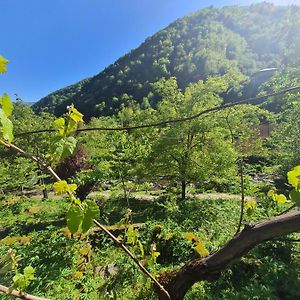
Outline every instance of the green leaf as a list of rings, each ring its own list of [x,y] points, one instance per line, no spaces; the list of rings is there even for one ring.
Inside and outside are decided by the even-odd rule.
[[[74,193],[77,188],[77,185],[75,184],[68,184],[65,180],[61,180],[56,182],[53,184],[53,189],[55,193],[56,194],[58,195],[70,192],[73,193]]]
[[[77,140],[73,137],[67,137],[65,140],[64,146],[64,150],[62,154],[61,159],[63,159],[73,154],[76,148],[77,144]]]
[[[70,119],[69,120],[67,128],[67,132],[66,133],[68,136],[74,134],[76,132],[77,128],[77,124],[74,120]]]
[[[61,180],[56,182],[53,184],[53,189],[55,193],[56,194],[58,195],[63,194],[68,192],[68,185],[66,181],[65,180]]]
[[[194,233],[190,232],[187,232],[183,234],[183,238],[187,240],[196,242],[200,240],[199,239]]]
[[[245,208],[248,209],[252,209],[256,208],[257,204],[256,200],[247,200],[245,203]]]
[[[86,206],[84,210],[84,215],[82,223],[82,230],[84,234],[86,232],[92,227],[93,223],[93,219],[97,219],[99,217],[100,211],[99,206],[94,202],[90,200],[86,200],[85,203]]]
[[[143,244],[139,241],[138,242],[139,249],[141,253],[141,257],[144,257],[145,256]]]
[[[32,266],[28,266],[24,268],[24,274],[27,280],[33,280],[35,278],[34,275],[35,271],[33,267]]]
[[[137,241],[139,236],[139,232],[136,230],[135,230],[133,225],[132,224],[130,225],[129,226],[125,235],[127,239],[127,243],[131,245],[135,245]]]
[[[85,203],[87,205],[85,210],[85,214],[92,218],[92,219],[96,219],[99,218],[100,212],[99,206],[93,201],[91,200],[86,200]]]
[[[92,227],[93,223],[93,219],[86,215],[84,215],[82,223],[82,232],[85,233]]]
[[[277,195],[276,194],[275,201],[276,201],[278,205],[281,205],[287,202],[285,201],[287,200],[285,195],[281,194]]]
[[[13,125],[12,123],[5,114],[3,109],[0,109],[0,122],[2,126],[2,128],[0,128],[0,136],[10,143],[13,139]]]
[[[0,73],[6,73],[6,68],[7,64],[9,61],[3,57],[1,55],[0,57]]]
[[[4,112],[7,117],[8,117],[12,114],[13,108],[13,104],[9,96],[5,93],[0,99],[0,103]]]
[[[59,135],[63,136],[65,131],[65,119],[61,117],[61,118],[56,119],[53,123],[54,128],[58,133]]]
[[[76,123],[83,122],[83,114],[79,112],[76,108],[73,107],[71,110],[70,114],[70,118],[76,122]]]
[[[288,179],[289,184],[290,184],[297,190],[299,190],[300,188],[300,166],[297,166],[292,169],[292,170],[287,173]]]
[[[291,201],[295,203],[299,208],[300,206],[300,192],[299,192],[294,189],[292,190],[291,190],[289,194]]]
[[[79,227],[81,223],[83,218],[83,214],[80,208],[76,205],[72,205],[68,211],[67,216],[67,226],[71,233],[73,233],[73,234],[77,232]]]
[[[71,137],[61,138],[57,136],[53,138],[53,142],[51,148],[52,155],[53,160],[57,160],[60,161],[69,156],[73,154],[76,148],[77,144],[77,140],[73,137]]]
[[[151,257],[153,261],[154,265],[156,263],[157,259],[160,254],[161,253],[157,251],[153,251],[152,253],[151,251]]]
[[[198,241],[196,246],[195,248],[196,252],[202,256],[203,257],[209,255],[209,252],[205,246],[203,242],[199,241]]]

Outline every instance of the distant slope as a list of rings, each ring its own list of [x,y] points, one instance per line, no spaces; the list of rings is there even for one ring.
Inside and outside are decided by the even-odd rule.
[[[82,81],[69,87],[64,88],[47,96],[32,106],[36,113],[44,109],[59,115],[65,111],[65,106],[73,103],[87,117],[112,114],[119,110],[122,105],[126,105],[132,98],[140,104],[151,90],[151,84],[163,77],[176,76],[180,86],[184,88],[190,83],[214,74],[223,74],[232,69],[240,70],[243,74],[249,75],[261,69],[289,65],[300,65],[300,58],[298,54],[300,49],[300,7],[279,7],[266,3],[244,7],[227,7],[220,9],[210,7],[178,20],[149,38],[137,48],[121,58],[94,77]]]

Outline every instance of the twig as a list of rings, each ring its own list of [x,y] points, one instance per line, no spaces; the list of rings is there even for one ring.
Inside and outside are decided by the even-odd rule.
[[[300,90],[300,86],[295,86],[265,95],[257,97],[250,98],[235,102],[228,103],[202,111],[192,116],[159,122],[147,124],[138,125],[134,126],[112,127],[100,127],[82,128],[77,130],[77,132],[96,131],[122,131],[145,128],[162,126],[174,123],[179,123],[188,121],[192,120],[209,113],[219,111],[228,108],[244,104],[251,103],[264,100],[270,97],[279,95]],[[42,133],[49,132],[54,132],[54,129],[43,129],[39,130],[32,131],[15,134],[16,137],[21,136],[32,134]]]
[[[115,242],[118,247],[122,248],[122,249],[136,264],[139,268],[155,285],[166,297],[166,299],[171,299],[169,294],[167,291],[151,273],[140,263],[125,245],[115,237],[112,233],[96,220],[94,218],[93,222]]]
[[[243,158],[241,158],[240,163],[240,175],[241,193],[241,202],[240,217],[238,227],[236,232],[235,235],[237,235],[240,231],[242,224],[244,212],[245,198],[244,185],[244,181]]]
[[[26,293],[22,293],[16,290],[14,290],[10,291],[9,288],[6,287],[2,285],[0,285],[0,292],[2,292],[17,298],[19,298],[27,300],[48,300],[45,298],[43,298],[36,296],[31,295]]]

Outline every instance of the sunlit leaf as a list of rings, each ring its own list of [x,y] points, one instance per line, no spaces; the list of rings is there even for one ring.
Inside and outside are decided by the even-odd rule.
[[[71,110],[70,114],[70,118],[76,122],[76,123],[83,122],[83,114],[79,112],[76,108],[73,107]]]
[[[139,232],[136,230],[135,230],[133,225],[131,223],[128,228],[125,235],[127,240],[127,243],[131,245],[135,245],[137,241],[139,236]]]
[[[277,204],[281,205],[285,203],[286,203],[287,200],[285,195],[281,194],[277,195],[276,194],[275,200],[277,203]]]
[[[0,103],[4,112],[7,117],[8,117],[12,114],[13,108],[13,104],[9,96],[5,93],[0,99]]]
[[[257,205],[257,204],[256,200],[249,200],[245,202],[245,208],[248,209],[254,209]]]
[[[53,184],[53,189],[55,193],[56,194],[58,195],[70,192],[73,193],[74,193],[77,188],[77,185],[75,184],[68,184],[65,180],[61,180],[56,182]]]
[[[300,188],[300,166],[297,166],[287,173],[287,175],[289,184],[290,184],[297,190],[299,190]]]
[[[12,123],[7,117],[3,110],[4,109],[0,109],[0,122],[2,126],[0,128],[0,138],[2,135],[2,138],[9,142],[12,142],[13,138],[13,125]]]
[[[205,246],[203,242],[199,241],[198,241],[196,246],[195,248],[196,252],[202,256],[203,257],[209,255],[209,252]]]
[[[269,198],[273,198],[273,197],[276,193],[274,189],[272,189],[268,191],[267,195]]]
[[[59,135],[63,136],[65,131],[65,119],[63,118],[60,118],[56,119],[53,123],[54,129],[59,133]]]
[[[74,134],[76,132],[77,128],[77,124],[73,119],[69,119],[69,120],[67,128],[67,132],[66,132],[68,136]]]
[[[34,279],[34,275],[35,271],[33,267],[32,266],[28,266],[24,268],[24,274],[28,280],[32,280]]]
[[[187,232],[183,234],[184,239],[191,241],[198,241],[199,239],[194,233],[190,232]]]
[[[6,73],[6,70],[7,64],[9,61],[3,57],[1,55],[0,57],[0,73]]]

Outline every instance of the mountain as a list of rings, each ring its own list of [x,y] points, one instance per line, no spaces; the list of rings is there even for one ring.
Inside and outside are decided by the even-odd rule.
[[[168,78],[172,76],[176,77],[181,88],[185,88],[189,83],[204,79],[210,75],[223,74],[231,70],[237,70],[246,75],[250,75],[262,69],[279,68],[286,66],[300,66],[300,52],[300,6],[278,7],[265,2],[247,7],[234,6],[221,8],[209,7],[177,20],[164,29],[145,40],[139,47],[122,57],[95,76],[84,80],[46,96],[32,106],[36,113],[45,110],[59,115],[65,112],[66,106],[72,103],[88,118],[93,116],[110,115],[118,111],[123,105],[127,105],[132,100],[142,103],[152,90],[152,83],[163,77]],[[149,103],[155,106],[157,99],[148,96]]]

